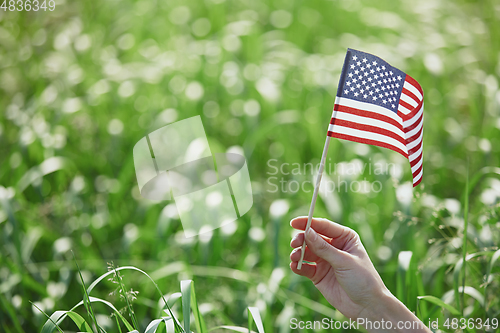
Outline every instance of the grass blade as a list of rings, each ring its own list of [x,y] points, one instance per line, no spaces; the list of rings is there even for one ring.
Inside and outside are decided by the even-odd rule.
[[[424,300],[436,305],[437,305],[449,311],[451,314],[456,315],[460,315],[460,311],[458,310],[454,307],[446,303],[442,300],[434,296],[426,295],[428,296],[418,296],[417,299],[420,300]]]
[[[31,301],[29,302],[49,319],[47,321],[42,328],[41,333],[52,333],[57,327],[57,329],[60,333],[64,333],[63,332],[59,326],[58,322],[63,319],[60,318],[66,315],[65,311],[57,311],[50,316],[47,314],[32,302]]]
[[[259,333],[265,333],[261,317],[258,308],[254,307],[248,307],[248,315],[249,323],[248,332],[250,332],[251,328],[251,319],[252,317],[256,325],[258,332]]]
[[[469,198],[469,164],[467,160],[466,183],[465,191],[464,206],[464,225],[463,238],[462,249],[463,247],[462,256],[463,263],[462,272],[463,270],[462,277],[462,287],[463,291],[461,297],[461,312],[464,316],[464,297],[466,277],[466,266],[465,261],[466,263],[467,247],[467,240],[468,220]]]

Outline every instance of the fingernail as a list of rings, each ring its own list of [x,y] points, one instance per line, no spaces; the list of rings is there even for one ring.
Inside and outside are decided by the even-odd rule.
[[[314,229],[310,227],[306,233],[307,238],[309,238],[309,240],[314,241],[315,241],[317,237],[317,233],[313,230]]]

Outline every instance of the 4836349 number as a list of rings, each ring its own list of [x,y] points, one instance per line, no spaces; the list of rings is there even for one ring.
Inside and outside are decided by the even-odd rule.
[[[488,330],[491,329],[496,330],[499,326],[499,320],[496,318],[490,319],[488,318],[484,320],[480,318],[451,318],[453,319],[447,318],[443,325],[446,329],[467,329],[465,328],[479,330],[484,328]]]
[[[54,0],[48,0],[50,1],[44,0],[4,0],[0,8],[5,11],[47,11],[45,10],[53,11],[55,10],[56,4]]]

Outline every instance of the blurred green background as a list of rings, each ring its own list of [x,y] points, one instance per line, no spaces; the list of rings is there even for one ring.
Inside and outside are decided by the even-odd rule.
[[[4,332],[38,332],[46,319],[29,301],[49,313],[70,308],[83,297],[71,251],[75,254],[87,284],[106,272],[108,261],[117,266],[133,265],[150,273],[165,294],[179,292],[179,280],[191,278],[195,281],[198,301],[208,327],[231,323],[246,327],[246,306],[258,306],[267,332],[290,332],[289,319],[320,320],[324,317],[341,318],[306,279],[293,275],[289,269],[290,218],[307,214],[312,194],[287,188],[274,191],[271,165],[319,163],[345,52],[348,47],[375,54],[414,77],[425,91],[424,174],[422,184],[411,192],[410,164],[393,151],[332,139],[328,163],[393,163],[396,171],[379,175],[367,172],[348,176],[327,172],[326,179],[380,181],[382,192],[330,191],[319,198],[315,213],[356,229],[388,288],[422,318],[449,318],[451,313],[416,296],[432,295],[457,308],[466,318],[499,318],[500,271],[493,260],[500,241],[500,183],[498,179],[500,156],[500,5],[498,1],[432,0],[410,1],[300,0],[71,1],[59,0],[54,11],[22,12],[0,10],[0,238],[0,324]],[[240,151],[247,157],[254,195],[254,207],[235,224],[186,240],[173,202],[154,202],[140,198],[133,162],[132,147],[144,135],[171,122],[200,114],[213,152]],[[133,305],[142,330],[157,316],[158,297],[148,280],[133,272],[124,272],[123,282],[139,294]],[[467,256],[465,290],[460,273],[464,236],[465,188],[468,173],[470,189],[467,242]],[[126,304],[115,292],[113,284],[105,279],[91,294],[108,300],[121,310]],[[119,331],[105,306],[95,305],[99,323],[110,332]],[[287,182],[312,180],[311,173],[297,175],[279,173],[274,176]],[[61,327],[74,331],[77,327],[66,321]],[[466,290],[463,301],[456,292]],[[292,171],[292,166],[284,166],[285,173]]]

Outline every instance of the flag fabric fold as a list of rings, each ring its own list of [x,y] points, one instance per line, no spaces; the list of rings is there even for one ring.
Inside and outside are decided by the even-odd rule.
[[[376,56],[352,49],[348,49],[339,83],[333,112],[328,131],[328,136],[373,145],[390,149],[399,153],[409,160],[413,177],[413,187],[417,186],[421,181],[423,173],[423,90],[415,79]]]

